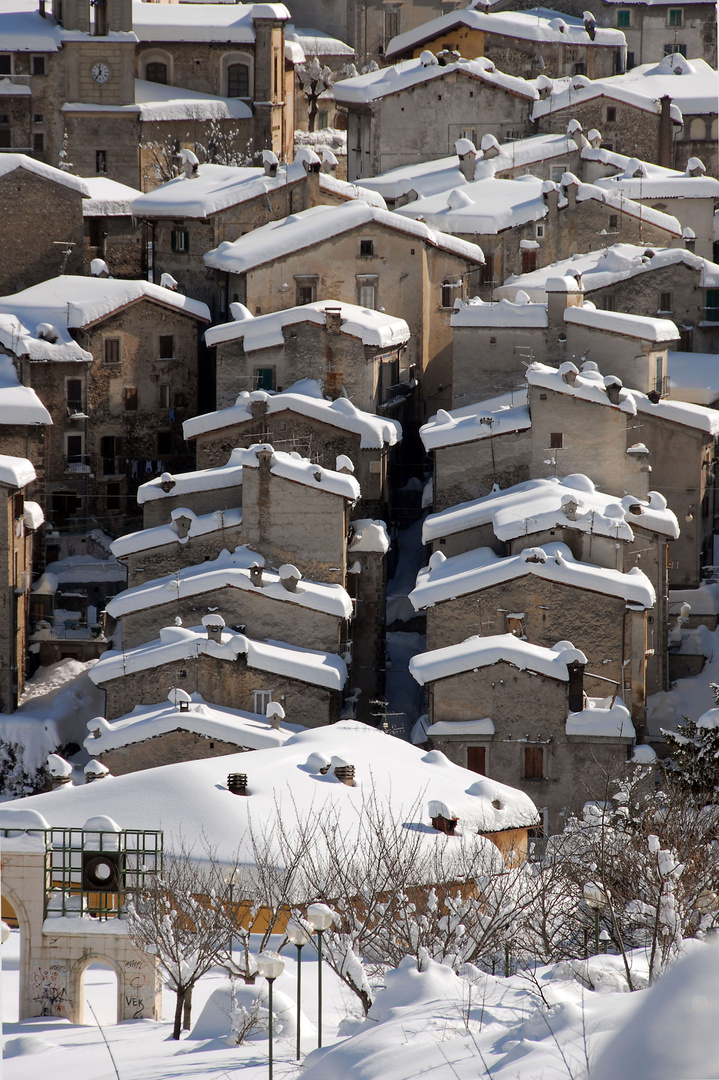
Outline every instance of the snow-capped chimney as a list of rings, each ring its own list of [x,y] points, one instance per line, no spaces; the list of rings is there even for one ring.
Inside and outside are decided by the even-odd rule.
[[[341,333],[342,311],[341,306],[328,306],[324,308],[326,330],[331,333]]]
[[[571,522],[576,520],[579,507],[578,501],[572,495],[567,495],[562,500],[562,510],[565,515]]]
[[[437,800],[430,800],[428,809],[432,824],[434,829],[447,835],[454,835],[459,819],[455,816],[450,808],[444,802]]]
[[[103,779],[110,775],[110,770],[104,765],[100,761],[92,760],[84,767],[84,772],[86,783],[90,783],[99,780]]]
[[[172,517],[172,522],[179,539],[185,539],[188,535],[192,524],[192,520],[186,513],[178,513],[177,515],[173,514]]]
[[[46,768],[49,775],[49,784],[51,789],[56,789],[72,782],[72,768],[71,764],[58,754],[49,754],[47,759]]]
[[[469,139],[462,138],[455,141],[455,148],[459,161],[459,168],[464,178],[469,182],[473,182],[475,177],[475,166],[477,154],[476,148],[473,142]]]
[[[596,33],[596,21],[594,15],[588,11],[584,11],[583,16],[584,26],[587,33],[591,40],[594,41]]]
[[[333,152],[327,148],[325,148],[322,157],[322,171],[325,173],[336,174],[339,162],[337,158]]]
[[[611,404],[618,406],[620,401],[620,393],[623,387],[622,381],[618,378],[614,376],[610,376],[605,381],[606,390],[607,396]]]
[[[215,613],[211,613],[203,617],[202,622],[206,629],[208,639],[219,642],[221,641],[222,630],[226,624],[223,617]]]
[[[230,773],[227,777],[227,787],[230,792],[237,795],[248,796],[247,785],[248,787],[248,778],[247,774],[241,773]]]
[[[355,766],[343,761],[338,761],[334,768],[334,775],[339,781],[347,786],[355,786]]]
[[[576,385],[576,380],[579,373],[578,368],[573,363],[568,361],[561,364],[558,370],[562,379],[567,385],[572,386]]]
[[[301,573],[293,564],[283,564],[279,569],[279,574],[282,585],[287,591],[296,592],[298,584],[302,577]]]
[[[176,485],[176,481],[170,472],[164,472],[161,476],[161,481],[160,486],[165,493],[169,493]]]
[[[262,155],[263,166],[265,175],[272,177],[276,177],[279,164],[278,158],[272,150],[263,150]]]
[[[278,731],[282,721],[285,717],[285,711],[282,705],[279,702],[271,701],[267,704],[266,713],[267,718],[272,728]]]
[[[183,149],[179,152],[179,156],[182,162],[184,174],[185,178],[197,178],[199,169],[199,161],[196,155],[190,149]]]
[[[252,399],[250,402],[250,410],[252,418],[255,422],[261,422],[267,414],[269,406],[266,399],[262,398],[263,399]]]
[[[254,587],[261,588],[263,587],[263,578],[262,567],[256,563],[249,567],[251,582]]]

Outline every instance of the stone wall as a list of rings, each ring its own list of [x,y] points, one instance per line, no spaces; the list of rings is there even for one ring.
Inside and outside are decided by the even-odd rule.
[[[540,116],[536,122],[536,130],[540,133],[565,134],[569,121],[576,118],[581,124],[585,133],[595,127],[603,136],[603,147],[628,156],[659,164],[660,126],[660,114],[641,109],[612,98],[597,97],[587,101],[576,101],[565,107]],[[667,167],[672,167],[672,162],[666,162]]]
[[[9,713],[14,711],[25,686],[26,658],[30,589],[32,581],[32,533],[26,533],[23,522],[24,508],[24,491],[1,485],[0,490],[0,712]]]
[[[236,486],[209,488],[174,495],[170,492],[162,498],[149,500],[143,504],[143,528],[150,528],[169,522],[173,510],[183,508],[191,509],[197,516],[217,511],[239,508],[242,504],[243,496],[243,488],[241,480]]]
[[[80,274],[83,270],[82,197],[79,192],[23,169],[17,169],[0,177],[0,217],[3,245],[3,257],[0,263],[0,295],[10,294],[37,284],[61,273],[65,259],[65,241],[71,249],[65,263],[65,273]]]
[[[97,759],[109,769],[112,775],[117,776],[179,762],[218,757],[239,753],[243,748],[240,744],[210,738],[185,729],[179,729],[133,743],[104,752]]]
[[[532,441],[531,428],[526,430],[493,436],[458,445],[451,445],[434,450],[434,509],[438,512],[458,503],[477,499],[489,493],[494,485],[505,488],[530,479],[529,463]]]
[[[152,579],[165,576],[187,566],[196,565],[204,561],[215,560],[223,550],[233,551],[242,541],[241,526],[221,529],[194,537],[188,537],[186,541],[152,547],[121,558],[128,566],[128,589]],[[163,500],[155,504],[145,504],[163,508]]]

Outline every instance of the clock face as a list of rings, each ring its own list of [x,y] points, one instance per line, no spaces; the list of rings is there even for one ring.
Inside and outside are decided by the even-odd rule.
[[[107,64],[103,62],[97,62],[92,66],[91,71],[92,78],[98,83],[101,84],[107,82],[110,76],[110,70]]]

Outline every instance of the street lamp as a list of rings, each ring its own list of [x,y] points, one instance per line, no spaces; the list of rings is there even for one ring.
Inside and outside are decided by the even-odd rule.
[[[603,928],[599,935],[599,940],[601,944],[602,953],[607,954],[608,945],[611,939],[610,935],[607,930]]]
[[[286,935],[290,943],[294,944],[297,950],[297,981],[296,1004],[296,1060],[300,1060],[301,1009],[301,951],[308,939],[308,934],[304,927],[292,919],[288,924],[286,930]]]
[[[604,890],[600,885],[594,882],[588,882],[584,884],[583,895],[586,906],[594,911],[595,947],[595,955],[599,954],[599,911],[606,906],[608,902],[608,891]]]
[[[267,979],[268,984],[269,1012],[269,1080],[273,1080],[273,984],[282,972],[284,968],[284,959],[276,952],[267,950],[257,955],[257,969],[259,974]]]
[[[230,918],[229,958],[232,963],[233,935],[235,920],[234,897],[234,886],[239,882],[241,877],[239,868],[235,867],[227,867],[222,872],[223,881],[229,888]]]
[[[318,1048],[322,1047],[322,938],[323,932],[330,928],[335,918],[335,912],[326,905],[319,903],[309,905],[307,912],[307,921],[311,927],[317,934],[318,944],[317,948],[318,954]]]

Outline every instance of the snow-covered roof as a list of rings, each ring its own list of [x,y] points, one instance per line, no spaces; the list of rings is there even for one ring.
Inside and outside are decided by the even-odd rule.
[[[490,524],[498,539],[508,540],[553,528],[571,528],[628,541],[634,538],[633,528],[659,533],[675,540],[680,535],[676,516],[667,506],[666,500],[659,492],[650,492],[645,501],[630,495],[619,498],[599,491],[588,477],[581,474],[573,474],[560,479],[556,477],[532,479],[505,489],[499,489],[479,499],[455,505],[446,510],[428,516],[423,523],[422,537],[424,544],[451,535]]]
[[[255,41],[254,20],[267,19],[287,21],[291,18],[288,9],[282,3],[236,4],[211,3],[201,4],[173,4],[151,3],[133,0],[133,28],[140,42],[197,42],[250,43]]]
[[[452,328],[463,327],[542,328],[546,328],[548,324],[546,304],[531,302],[520,294],[515,300],[500,299],[496,302],[485,302],[479,297],[475,297],[465,302],[461,300],[455,301],[455,309],[451,317]]]
[[[656,402],[651,401],[647,395],[637,390],[621,387],[618,392],[618,404],[614,404],[607,395],[607,387],[618,382],[614,376],[603,377],[594,361],[586,361],[578,373],[574,364],[564,364],[559,370],[535,361],[527,370],[528,385],[534,385],[624,411],[633,416],[637,414],[652,415],[668,421],[696,428],[714,436],[719,435],[719,411],[702,405],[663,398]],[[569,373],[569,383],[563,376],[563,370]],[[690,356],[694,354],[677,354]]]
[[[116,558],[123,558],[129,555],[171,544],[187,544],[191,539],[230,529],[235,530],[242,524],[242,508],[221,510],[198,516],[191,509],[176,508],[171,511],[171,521],[165,524],[123,535],[112,542],[109,548]],[[190,523],[186,535],[178,526],[178,518],[187,518]],[[261,556],[255,555],[258,561],[264,561]]]
[[[258,228],[232,242],[226,241],[205,255],[205,263],[210,267],[238,274],[308,248],[330,241],[343,234],[367,226],[388,228],[480,266],[484,261],[483,253],[477,245],[433,229],[422,223],[401,218],[398,214],[372,207],[362,201],[354,200],[339,206],[316,206]]]
[[[179,176],[143,194],[137,194],[133,204],[133,213],[136,217],[159,218],[163,217],[204,218],[291,184],[302,182],[307,176],[303,163],[303,153],[301,149],[291,165],[280,165],[274,177],[266,174],[263,167],[238,167],[207,163],[200,164],[197,175],[191,177]],[[375,192],[341,180],[327,173],[319,173],[319,189],[351,199],[360,199],[386,210],[384,200]]]
[[[0,312],[0,346],[15,356],[41,361],[77,361],[89,363],[93,361],[92,354],[81,348],[62,327],[54,327],[59,339],[53,342],[32,334],[14,314]]]
[[[385,554],[389,551],[390,541],[386,524],[381,520],[369,519],[354,519],[351,523],[352,534],[348,546],[348,553],[353,554],[359,552],[370,552]]]
[[[423,197],[398,207],[394,212],[404,217],[420,219],[433,227],[460,234],[494,235],[506,229],[542,219],[549,213],[546,195],[551,190],[559,190],[558,206],[561,210],[568,206],[567,189],[572,184],[577,203],[592,200],[602,203],[619,213],[630,215],[680,237],[682,230],[676,218],[593,184],[582,183],[571,173],[564,173],[560,185],[529,175],[508,179],[491,177],[474,181],[451,191]]]
[[[319,421],[360,436],[360,447],[364,449],[376,449],[397,444],[401,439],[402,431],[399,423],[358,409],[346,398],[339,398],[331,402],[324,399],[321,395],[311,396],[304,393],[295,393],[290,390],[274,394],[263,391],[241,392],[234,406],[192,418],[183,423],[184,438],[189,441],[204,434],[247,422],[252,419],[251,406],[256,400],[267,405],[267,415],[285,412],[292,413]]]
[[[141,194],[139,190],[128,186],[106,176],[95,176],[82,179],[89,191],[89,198],[83,202],[83,213],[84,217],[99,216],[130,216],[132,212],[132,201]]]
[[[575,662],[586,664],[586,656],[569,642],[561,641],[551,648],[534,645],[511,634],[485,636],[472,636],[459,643],[413,656],[409,663],[409,671],[420,685],[425,685],[434,681],[503,662],[510,664],[520,669],[566,682],[570,679],[567,664]]]
[[[574,45],[619,47],[626,44],[625,35],[619,30],[602,28],[595,25],[594,36],[590,37],[582,20],[563,13],[537,7],[531,11],[496,11],[468,8],[452,11],[424,23],[391,39],[386,50],[387,58],[415,49],[422,44],[448,32],[462,27],[473,30],[542,43],[547,42]]]
[[[512,392],[450,412],[441,410],[420,428],[420,436],[427,452],[449,446],[458,445],[497,435],[521,431],[531,427],[526,390]]]
[[[20,385],[14,364],[8,355],[0,353],[0,425],[52,425],[52,418],[33,388]],[[0,315],[0,346],[5,346],[3,327],[4,316]]]
[[[263,569],[261,585],[254,585],[249,567],[265,561],[245,545],[231,553],[225,548],[215,560],[209,560],[196,565],[180,567],[175,573],[150,580],[114,596],[105,607],[111,618],[121,618],[125,615],[226,588],[252,592],[272,600],[282,601],[347,620],[352,616],[352,601],[343,586],[301,579],[293,591],[285,586],[279,573]]]
[[[655,604],[655,591],[647,576],[636,567],[626,573],[575,560],[569,548],[564,543],[549,543],[541,547],[529,547],[520,553],[504,558],[500,557],[488,547],[480,548],[448,558],[439,550],[432,555],[429,566],[418,571],[416,588],[408,595],[416,611],[420,611],[442,602],[530,574],[556,583],[623,598],[629,603],[650,609]]]
[[[182,495],[200,491],[208,491],[239,486],[242,482],[242,450],[233,449],[225,465],[173,475],[166,473],[139,486],[136,499],[140,505],[150,501],[166,498],[175,498]],[[162,484],[168,485],[168,491],[164,490]]]
[[[209,703],[200,694],[192,693],[186,709],[181,710],[172,702],[172,690],[169,701],[152,705],[138,705],[129,713],[111,722],[100,716],[88,721],[89,734],[84,743],[85,749],[95,758],[111,750],[141,742],[177,730],[191,731],[208,738],[227,741],[251,750],[256,750],[283,745],[293,734],[303,729],[299,725],[283,724],[278,728],[273,728],[265,715],[251,713]]]
[[[674,323],[667,319],[636,315],[613,311],[597,310],[592,303],[587,302],[581,307],[575,306],[567,308],[564,313],[564,322],[653,342],[666,342],[679,340],[680,334]]]
[[[275,451],[269,444],[254,444],[248,448],[232,450],[233,458],[243,466],[250,468],[260,468],[260,454],[270,453],[270,472],[276,476],[317,489],[318,487],[329,493],[354,501],[360,497],[360,485],[353,476],[325,468],[294,452]]]
[[[620,698],[587,698],[585,708],[577,712],[570,712],[565,723],[565,734],[590,737],[621,738],[635,739],[636,734],[629,711]]]
[[[59,586],[62,583],[80,583],[84,585],[93,582],[126,582],[126,568],[120,564],[113,558],[99,558],[86,554],[68,556],[61,560],[47,563],[44,576]],[[34,592],[44,592],[48,589],[33,588]]]
[[[600,178],[595,181],[596,185],[604,188],[611,192],[620,193],[628,198],[638,200],[667,198],[692,199],[700,198],[716,200],[719,196],[719,182],[716,178],[704,175],[692,176],[680,173],[665,175],[637,177],[621,173],[615,176]]]
[[[57,52],[62,46],[62,28],[50,17],[43,18],[40,14],[38,0],[13,0],[12,8],[7,4],[0,11],[0,40],[3,49],[12,52]]]
[[[85,198],[89,195],[88,185],[85,180],[21,153],[1,153],[0,158],[0,178],[7,176],[19,169],[29,172],[73,190]],[[2,32],[2,21],[0,21],[0,38],[3,48],[7,48]]]
[[[0,297],[0,312],[14,315],[26,326],[34,327],[41,323],[48,323],[58,334],[59,339],[67,343],[72,341],[69,329],[86,328],[104,319],[130,304],[143,300],[159,303],[204,322],[211,322],[210,310],[204,303],[191,299],[182,294],[143,280],[129,280],[63,275],[43,282],[17,293]]]
[[[297,819],[305,823],[316,815],[336,814],[345,842],[352,846],[358,840],[363,808],[370,798],[389,821],[430,826],[429,801],[443,801],[459,819],[459,830],[491,833],[533,826],[539,818],[532,800],[524,793],[453,764],[440,751],[427,752],[354,720],[312,729],[291,736],[282,747],[254,751],[251,756],[241,755],[187,762],[106,779],[103,783],[69,787],[20,800],[2,814],[2,828],[24,827],[15,820],[33,809],[50,824],[81,828],[89,817],[101,813],[113,816],[124,828],[163,828],[166,850],[177,850],[180,840],[201,850],[203,837],[212,836],[219,859],[234,865],[239,846],[239,861],[253,863],[249,823],[263,822],[279,859],[281,838]],[[223,783],[226,775],[234,770],[248,774],[248,797],[241,798],[229,792]],[[355,785],[350,787],[335,777],[331,760],[350,762],[355,766]],[[445,836],[426,827],[421,834],[422,843],[447,845]],[[325,776],[318,769],[331,765]]]
[[[647,272],[681,264],[700,271],[699,286],[706,288],[719,288],[719,266],[694,253],[681,248],[648,248],[644,246],[620,243],[584,254],[576,254],[566,259],[552,263],[527,274],[508,277],[503,285],[494,290],[494,297],[514,299],[519,288],[534,301],[546,302],[547,282],[550,278],[580,277],[582,289],[585,294]]]
[[[326,311],[339,312],[342,332],[360,339],[364,345],[384,349],[404,344],[410,338],[410,331],[405,320],[373,309],[366,309],[353,304],[332,300],[323,300],[254,317],[244,305],[236,303],[231,305],[231,312],[237,316],[233,321],[213,326],[206,331],[205,338],[207,345],[214,346],[229,341],[242,339],[245,353],[284,344],[283,328],[305,322],[311,322],[317,325],[326,325]]]
[[[4,454],[0,454],[0,484],[15,488],[23,488],[37,479],[35,470],[33,465],[28,459]]]
[[[285,41],[297,42],[307,57],[337,56],[341,55],[354,57],[355,51],[353,47],[337,38],[331,36],[323,31],[316,28],[298,27],[288,23],[285,28]]]
[[[461,76],[477,80],[532,101],[537,97],[537,89],[525,79],[500,72],[491,60],[481,57],[471,60],[461,60],[440,66],[432,53],[424,53],[421,58],[407,60],[390,67],[382,68],[336,82],[333,86],[333,94],[336,102],[346,105],[365,104],[436,79]]]
[[[249,667],[323,687],[330,690],[341,690],[347,680],[347,670],[344,660],[336,654],[307,649],[277,641],[257,641],[226,627],[221,630],[221,640],[210,639],[205,627],[168,626],[160,630],[159,638],[128,650],[106,652],[89,672],[91,680],[98,686],[121,676],[158,667],[168,663],[206,655],[220,660],[233,661],[239,656],[244,656]]]

